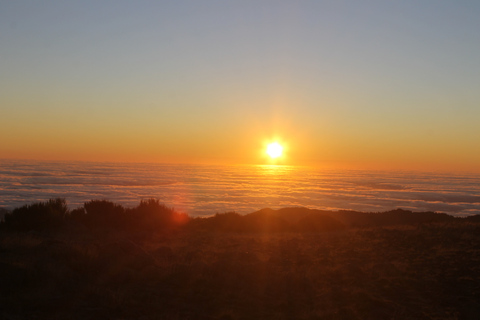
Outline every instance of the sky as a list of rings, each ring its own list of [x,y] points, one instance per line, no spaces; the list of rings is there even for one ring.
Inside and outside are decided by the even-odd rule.
[[[286,1],[279,0],[233,1],[88,1],[0,1],[0,158],[18,159],[250,164],[270,163],[264,151],[267,143],[277,141],[285,147],[279,164],[372,168],[468,171],[480,172],[480,18],[480,1],[411,0],[399,1]]]

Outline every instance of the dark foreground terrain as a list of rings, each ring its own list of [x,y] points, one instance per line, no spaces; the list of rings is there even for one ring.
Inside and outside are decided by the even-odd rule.
[[[480,224],[474,220],[446,219],[411,222],[410,212],[396,211],[397,219],[381,222],[386,215],[377,214],[370,224],[352,226],[351,220],[310,219],[289,229],[284,225],[289,212],[268,210],[245,222],[233,214],[219,215],[208,220],[193,219],[180,227],[158,232],[125,231],[68,224],[52,231],[38,230],[22,231],[0,230],[0,319],[480,319]],[[302,216],[301,210],[293,209],[289,213]],[[404,224],[397,216],[409,216]],[[330,227],[323,230],[320,220]],[[277,221],[279,215],[286,215]]]

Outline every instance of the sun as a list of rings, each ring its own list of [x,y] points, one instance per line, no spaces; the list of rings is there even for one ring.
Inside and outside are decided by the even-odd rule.
[[[278,142],[274,142],[267,145],[266,153],[273,159],[275,159],[281,156],[283,152],[283,148]]]

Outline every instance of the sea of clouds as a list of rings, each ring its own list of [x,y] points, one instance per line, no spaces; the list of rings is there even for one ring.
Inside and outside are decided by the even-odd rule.
[[[141,199],[157,198],[167,205],[194,216],[205,216],[223,212],[234,211],[240,213],[249,213],[266,207],[275,208],[298,206],[330,210],[348,209],[361,211],[378,212],[399,208],[415,211],[435,211],[460,216],[480,213],[480,174],[456,174],[391,171],[321,170],[304,167],[259,165],[241,166],[173,165],[166,164],[66,162],[56,162],[1,160],[0,165],[0,208],[11,209],[22,205],[58,197],[66,198],[70,208],[75,208],[92,199],[106,199],[127,206],[136,206]]]

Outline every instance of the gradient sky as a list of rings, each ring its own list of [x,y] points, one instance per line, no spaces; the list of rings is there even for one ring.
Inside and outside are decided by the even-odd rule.
[[[113,161],[199,162],[204,163],[267,163],[263,150],[267,142],[276,139],[285,144],[286,156],[281,163],[407,169],[480,170],[480,1],[312,1],[16,1],[0,0],[0,158]]]

